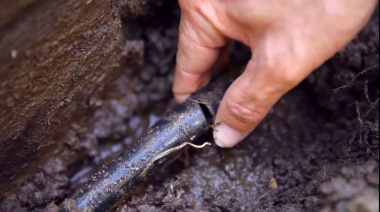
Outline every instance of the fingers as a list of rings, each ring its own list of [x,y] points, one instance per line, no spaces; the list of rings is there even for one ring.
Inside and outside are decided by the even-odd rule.
[[[300,82],[304,78],[299,76],[290,76],[293,74],[286,76],[276,73],[272,69],[271,67],[261,68],[252,59],[248,64],[244,72],[230,87],[225,94],[218,109],[215,121],[214,135],[214,139],[217,145],[223,147],[231,147],[235,145],[245,138],[259,123],[264,118],[271,108],[277,101],[284,94]]]
[[[210,69],[218,58],[219,52],[219,47],[223,46],[226,42],[223,36],[201,17],[192,17],[184,14],[181,19],[180,26],[176,68],[174,76],[173,88],[173,92],[177,102],[180,103],[184,101],[189,95],[205,86],[210,81]],[[192,24],[198,20],[199,24]],[[200,23],[199,19],[203,19]]]
[[[224,70],[227,68],[230,62],[230,58],[229,51],[231,46],[231,42],[228,42],[226,45],[220,48],[218,59],[216,61],[210,71],[211,75],[211,79],[212,78],[218,75]]]

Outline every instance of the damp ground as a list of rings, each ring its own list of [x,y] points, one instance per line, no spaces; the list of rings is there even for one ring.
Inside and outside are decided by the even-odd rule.
[[[247,139],[232,149],[221,149],[214,145],[201,149],[188,149],[175,161],[157,173],[154,178],[139,187],[135,194],[125,200],[116,210],[121,211],[318,211],[379,211],[379,125],[379,84],[379,41],[378,10],[370,23],[349,45],[278,102],[266,118]],[[129,50],[135,53],[121,75],[114,81],[107,85],[104,93],[90,100],[94,108],[73,124],[66,133],[54,139],[59,144],[56,150],[36,174],[27,179],[17,193],[4,199],[0,205],[3,211],[43,211],[48,204],[59,204],[77,187],[86,182],[96,170],[128,147],[167,110],[175,105],[171,92],[172,72],[174,67],[179,18],[180,14],[175,1],[160,1],[151,4],[147,14],[140,18],[132,20],[126,19],[123,27]],[[236,42],[231,49],[232,62],[238,67],[242,67],[249,57],[249,50]]]

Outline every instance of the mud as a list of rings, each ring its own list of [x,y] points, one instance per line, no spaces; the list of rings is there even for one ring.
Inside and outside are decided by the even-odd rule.
[[[137,190],[135,194],[125,200],[116,210],[121,211],[326,211],[378,211],[379,181],[379,113],[379,67],[379,31],[377,10],[371,21],[354,41],[315,72],[299,86],[282,98],[275,106],[268,116],[246,140],[232,149],[223,149],[213,146],[197,150],[191,149],[185,152],[174,162],[162,170]],[[104,92],[91,97],[92,109],[83,114],[63,132],[50,140],[58,145],[47,157],[51,159],[36,168],[37,172],[26,179],[16,192],[4,195],[0,204],[1,211],[44,211],[52,211],[78,186],[88,181],[95,171],[133,143],[144,131],[156,121],[158,116],[174,104],[171,92],[172,72],[174,67],[178,26],[180,14],[175,1],[155,1],[142,6],[133,0],[122,11],[122,27],[129,51],[129,65],[125,67],[116,80],[104,86]],[[241,68],[249,57],[249,51],[240,44],[234,44],[231,50],[232,63]]]
[[[113,16],[114,8],[107,2],[95,2],[89,5],[85,2],[69,1],[46,1],[42,0],[35,3],[15,18],[12,22],[0,29],[0,48],[2,52],[0,56],[0,130],[1,134],[0,141],[0,186],[1,190],[8,190],[17,186],[21,176],[26,174],[35,164],[54,149],[48,148],[56,143],[51,137],[60,132],[65,133],[69,124],[79,116],[88,112],[91,105],[91,99],[99,93],[104,85],[118,75],[123,64],[128,50],[124,48],[124,38],[121,28],[121,20]],[[94,14],[104,14],[98,17]]]

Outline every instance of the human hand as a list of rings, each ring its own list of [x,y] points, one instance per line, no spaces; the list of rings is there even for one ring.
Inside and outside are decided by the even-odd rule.
[[[173,91],[177,102],[182,102],[192,93],[205,86],[210,81],[210,69],[218,58],[220,50],[230,39],[238,40],[251,48],[252,55],[243,74],[235,80],[226,92],[218,109],[215,122],[214,137],[216,144],[222,147],[232,147],[242,140],[255,128],[281,96],[297,85],[313,71],[350,41],[364,26],[368,21],[377,3],[377,0],[321,0],[317,1],[297,0],[280,1],[272,0],[179,0],[182,14],[179,33],[179,46],[174,80]]]

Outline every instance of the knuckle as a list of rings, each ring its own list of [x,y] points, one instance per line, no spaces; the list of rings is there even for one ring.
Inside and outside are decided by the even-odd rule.
[[[253,101],[246,100],[240,101],[234,99],[230,99],[230,100],[226,102],[226,105],[229,110],[231,114],[230,115],[234,118],[241,123],[249,125],[253,125],[258,123],[263,117],[263,113],[259,111],[261,110],[253,103]]]
[[[285,37],[272,36],[263,42],[258,51],[255,60],[259,61],[259,65],[257,68],[265,73],[267,79],[271,81],[271,84],[276,85],[280,90],[292,88],[302,80],[305,76],[305,69],[308,65],[307,64],[307,60],[305,60],[306,54],[304,50],[303,51],[304,47],[300,46],[299,41]]]
[[[301,75],[298,69],[297,61],[296,57],[292,54],[287,54],[285,55],[278,56],[273,57],[270,59],[266,60],[265,67],[265,68],[267,72],[273,80],[275,84],[276,83],[282,87],[287,89],[292,87],[300,82],[302,79]]]
[[[285,88],[289,88],[293,87],[297,84],[298,84],[300,80],[300,76],[296,71],[292,70],[286,70],[280,75],[281,79],[280,78],[281,82]]]

